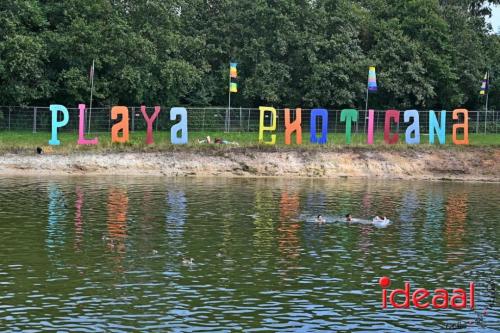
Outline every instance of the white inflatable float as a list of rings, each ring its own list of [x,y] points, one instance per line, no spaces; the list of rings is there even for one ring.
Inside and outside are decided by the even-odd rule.
[[[384,217],[384,218],[375,217],[372,221],[372,224],[377,227],[387,227],[391,222],[390,220]]]

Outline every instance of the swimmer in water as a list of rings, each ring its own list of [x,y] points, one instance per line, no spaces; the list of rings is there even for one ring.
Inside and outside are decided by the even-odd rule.
[[[319,214],[316,218],[316,223],[323,224],[327,221],[320,215]]]
[[[352,215],[349,213],[345,215],[346,221],[348,222],[352,222]]]

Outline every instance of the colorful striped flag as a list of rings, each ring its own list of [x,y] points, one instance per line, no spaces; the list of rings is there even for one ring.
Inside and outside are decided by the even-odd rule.
[[[233,78],[235,81],[237,78],[237,63],[230,62],[230,84],[229,89],[230,93],[237,93],[238,91],[237,83],[233,82]]]
[[[375,92],[377,91],[376,72],[374,65],[369,67],[368,78],[368,91]]]
[[[237,63],[230,63],[230,77],[233,78],[237,78]]]
[[[485,95],[488,90],[489,83],[488,72],[486,72],[484,78],[482,82],[480,93],[480,95]]]

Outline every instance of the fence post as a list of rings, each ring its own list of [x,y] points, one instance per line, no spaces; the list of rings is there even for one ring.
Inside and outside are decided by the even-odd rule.
[[[108,132],[111,132],[111,109],[109,113],[108,111]]]
[[[206,110],[207,109],[203,108],[202,123],[202,133],[204,130],[205,123],[204,125],[205,117]]]
[[[248,111],[247,126],[247,131],[250,132],[250,125],[249,127],[250,122],[251,110],[249,107]]]
[[[224,125],[224,132],[227,132],[228,112],[229,108],[226,108],[225,110]]]
[[[484,122],[484,134],[486,134],[487,124],[487,113],[485,109]]]
[[[132,132],[136,131],[135,130],[135,107],[132,107]]]
[[[495,125],[495,133],[497,133],[498,127],[498,113],[496,110],[493,114],[493,122]]]
[[[498,119],[499,119],[498,115],[499,115],[497,110],[496,115],[496,119],[495,123],[496,127],[495,125],[496,130],[495,128],[495,133],[498,133]]]
[[[8,129],[10,132],[11,128],[11,107],[9,106],[8,122]]]
[[[155,120],[155,132],[159,131],[158,130],[158,125],[161,112],[160,110],[160,112]]]
[[[37,120],[37,107],[34,107],[33,112],[33,133],[36,133],[37,129],[37,124],[36,126]]]
[[[359,126],[359,118],[358,116],[358,121],[356,121],[355,132],[356,136],[358,134]]]
[[[479,121],[480,123],[479,114],[480,114],[479,111],[476,111],[477,114],[476,119],[476,134],[478,134],[479,130]]]

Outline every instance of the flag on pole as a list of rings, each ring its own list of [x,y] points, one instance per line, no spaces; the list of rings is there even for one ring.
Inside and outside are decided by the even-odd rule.
[[[480,95],[485,95],[488,90],[488,83],[489,79],[488,76],[488,72],[486,72],[484,78],[482,82],[480,93]]]
[[[237,79],[237,63],[235,63],[231,62],[230,64],[229,83],[230,81],[229,89],[230,93],[237,93],[238,91],[237,83],[232,81]]]
[[[369,67],[368,79],[368,83],[367,88],[368,86],[368,91],[375,92],[377,91],[376,72],[374,65]]]
[[[237,78],[237,63],[230,63],[230,77],[233,78]]]

